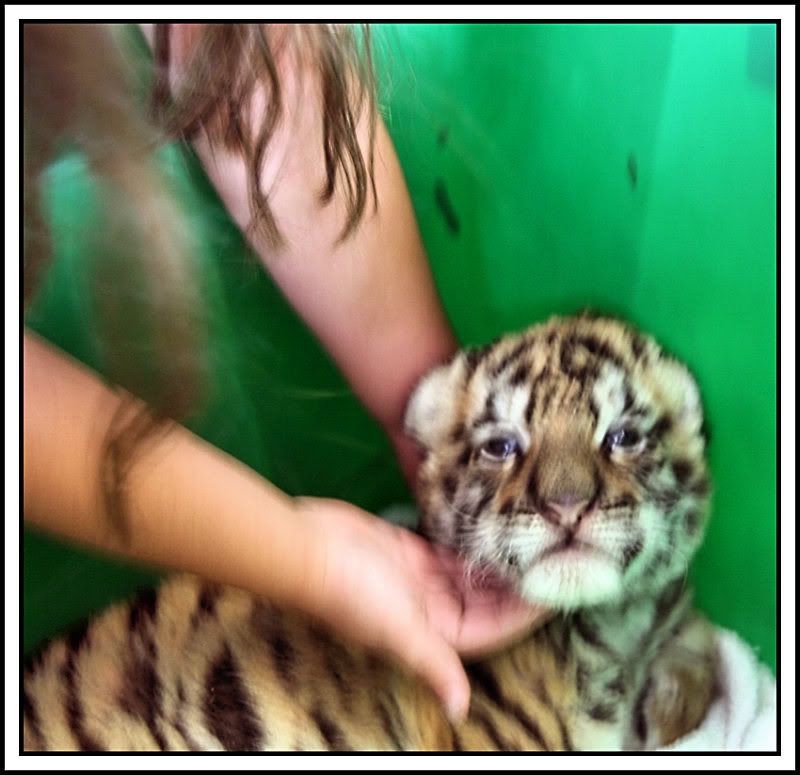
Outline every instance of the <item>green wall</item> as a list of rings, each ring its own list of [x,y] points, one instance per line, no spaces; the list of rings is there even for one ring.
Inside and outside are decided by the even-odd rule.
[[[588,305],[623,315],[650,331],[694,368],[704,392],[713,435],[710,453],[715,487],[713,519],[693,572],[699,605],[717,622],[741,633],[774,669],[776,662],[776,152],[775,27],[767,25],[375,25],[374,38],[382,85],[382,108],[400,156],[443,303],[462,341],[470,344]],[[207,291],[214,314],[215,393],[193,428],[291,492],[345,497],[373,510],[408,496],[381,431],[365,415],[326,356],[251,257],[193,159],[170,147],[163,158],[193,213],[205,248]],[[94,365],[83,258],[92,221],[91,191],[79,158],[67,158],[54,168],[51,194],[59,256],[28,322],[57,343]],[[68,549],[27,531],[24,550],[25,649],[77,617],[126,592],[144,578],[138,572]]]

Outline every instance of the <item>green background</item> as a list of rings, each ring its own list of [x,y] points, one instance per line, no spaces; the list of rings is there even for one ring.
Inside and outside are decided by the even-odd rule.
[[[692,570],[699,605],[719,624],[735,630],[758,649],[762,660],[776,668],[776,28],[772,24],[535,25],[376,25],[372,30],[381,83],[381,107],[402,163],[443,304],[462,342],[473,345],[557,313],[568,313],[587,305],[625,316],[653,334],[695,369],[704,395],[713,435],[710,454],[715,493],[710,531]],[[201,236],[209,305],[213,308],[213,397],[190,427],[292,493],[342,497],[374,511],[409,497],[382,432],[366,415],[331,362],[259,268],[191,155],[171,146],[162,155]],[[92,187],[79,156],[69,156],[51,169],[50,204],[58,255],[26,323],[94,367],[85,255],[92,225]],[[131,590],[154,575],[77,551],[26,530],[24,538],[24,643],[26,651],[70,622]]]

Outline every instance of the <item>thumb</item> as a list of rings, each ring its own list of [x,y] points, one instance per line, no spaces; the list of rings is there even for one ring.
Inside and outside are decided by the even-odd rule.
[[[422,626],[401,634],[401,647],[392,650],[403,665],[428,684],[444,705],[447,715],[451,722],[458,723],[466,717],[469,708],[470,694],[470,685],[463,665],[455,649],[424,623]]]

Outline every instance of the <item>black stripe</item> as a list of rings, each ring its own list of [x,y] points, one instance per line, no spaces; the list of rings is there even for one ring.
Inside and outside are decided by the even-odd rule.
[[[287,690],[292,691],[295,687],[295,677],[294,668],[296,659],[295,650],[283,631],[276,626],[270,639],[270,645],[274,664],[276,671]]]
[[[157,649],[154,639],[147,637],[142,637],[139,642],[140,648],[136,650],[125,671],[123,689],[118,701],[122,709],[130,715],[143,720],[160,750],[166,750],[167,743],[159,728],[159,721],[162,715],[163,688],[156,670],[157,656]]]
[[[679,577],[668,584],[659,597],[656,606],[655,621],[660,622],[665,620],[682,598],[685,587],[683,578]]]
[[[475,506],[472,510],[473,516],[480,516],[485,508],[494,498],[494,493],[492,490],[488,490],[483,493]]]
[[[515,719],[528,733],[531,738],[535,740],[542,750],[550,750],[537,723],[532,719],[520,705],[504,696],[497,682],[496,678],[486,666],[480,664],[470,665],[466,672],[473,679],[484,695],[502,710],[511,714]]]
[[[616,706],[612,703],[597,703],[588,710],[588,715],[594,720],[602,722],[613,722],[616,718]]]
[[[512,387],[518,387],[528,380],[530,372],[530,368],[528,364],[522,363],[515,370],[510,378],[509,382]]]
[[[465,351],[466,367],[466,380],[468,381],[472,376],[491,348],[491,344],[484,346],[471,348]]]
[[[623,673],[621,671],[616,677],[606,683],[606,691],[621,698],[626,694],[626,686]]]
[[[198,751],[202,750],[201,748],[188,733],[182,714],[186,701],[185,693],[182,683],[178,680],[177,689],[177,695],[178,703],[175,712],[173,726],[183,739],[187,747],[191,751]]]
[[[321,707],[317,706],[310,714],[318,729],[330,750],[337,751],[351,751],[352,749],[346,740],[340,727],[328,717]]]
[[[377,708],[381,721],[383,729],[391,741],[392,745],[398,750],[406,750],[403,744],[398,730],[395,724],[395,720],[382,700],[378,700],[377,704]]]
[[[452,430],[450,438],[451,442],[455,444],[459,444],[465,441],[467,432],[465,426],[462,422]]]
[[[623,412],[628,412],[632,407],[634,402],[634,398],[629,386],[626,381],[624,385],[624,395]]]
[[[569,655],[569,634],[562,620],[556,619],[549,626],[545,626],[544,633],[549,644],[553,655],[559,665],[563,666],[567,663]]]
[[[622,567],[623,571],[627,570],[630,565],[633,561],[641,552],[644,545],[641,537],[637,537],[633,542],[626,545],[623,550],[622,557]]]
[[[489,700],[502,707],[505,707],[505,703],[496,679],[488,667],[478,663],[467,666],[466,670],[468,675],[471,680]]]
[[[504,516],[508,516],[512,514],[515,510],[516,500],[514,496],[507,499],[503,502],[498,510],[498,513]]]
[[[557,707],[551,703],[550,707],[559,727],[562,744],[562,749],[569,752],[574,750],[574,747],[566,725]]]
[[[200,591],[198,598],[198,610],[209,616],[214,616],[216,612],[216,603],[221,594],[221,589],[219,585],[210,583],[204,583]]]
[[[452,503],[457,488],[458,482],[457,477],[451,472],[444,477],[442,484],[442,491],[448,503]]]
[[[595,629],[588,623],[582,614],[578,611],[573,618],[573,624],[576,631],[583,640],[591,646],[607,654],[613,654],[612,649],[605,643],[601,640],[599,635]]]
[[[548,745],[537,722],[533,719],[524,711],[522,707],[515,703],[510,703],[509,707],[515,719],[526,731],[533,740],[535,740],[542,750],[546,751],[550,750]]]
[[[576,669],[576,690],[579,696],[583,696],[587,688],[589,680],[589,669],[585,662],[579,660]]]
[[[706,496],[709,492],[711,487],[709,479],[704,476],[690,486],[690,492],[701,497]]]
[[[133,632],[137,630],[145,623],[149,621],[155,621],[157,614],[157,594],[155,589],[149,588],[139,591],[133,601],[129,604],[128,621],[129,630]]]
[[[482,727],[492,741],[498,751],[516,751],[520,749],[513,746],[501,736],[497,728],[491,718],[483,711],[477,708],[473,708],[470,713],[470,720]]]
[[[534,693],[541,704],[550,711],[558,724],[561,740],[561,750],[568,751],[573,751],[573,746],[566,725],[561,715],[557,706],[552,700],[547,689],[545,682],[539,677],[534,684]]]
[[[689,460],[683,459],[677,459],[672,461],[671,465],[673,473],[678,484],[683,485],[687,482],[692,472],[692,466]]]
[[[216,616],[216,603],[221,594],[221,589],[218,585],[209,583],[204,583],[201,588],[198,595],[197,605],[190,622],[190,626],[193,630],[197,628],[201,620],[206,617],[213,618]]]
[[[669,432],[672,427],[672,419],[669,415],[665,414],[656,421],[648,433],[649,438],[654,442],[659,442],[665,434]]]
[[[549,374],[547,364],[542,369],[536,376],[531,384],[530,395],[525,411],[525,420],[527,425],[531,424],[537,400],[538,392],[542,382]]]
[[[77,651],[70,651],[61,672],[61,676],[66,688],[65,708],[68,725],[81,751],[87,752],[104,750],[101,744],[90,734],[84,728],[85,713],[76,686],[76,665]]]
[[[32,735],[37,740],[37,747],[44,749],[46,747],[41,728],[41,724],[39,714],[33,699],[25,689],[23,689],[22,704],[23,717],[27,720],[29,729]]]
[[[525,339],[513,347],[511,351],[506,355],[492,368],[490,373],[492,377],[497,377],[515,360],[532,346],[532,340]]]
[[[566,375],[582,383],[586,380],[590,373],[590,362],[588,358],[586,360],[586,365],[580,367],[575,365],[574,360],[575,351],[578,345],[578,339],[574,334],[561,341],[560,355],[559,360],[561,371]]]
[[[576,346],[582,346],[597,358],[603,359],[611,362],[621,370],[625,370],[624,362],[621,356],[606,342],[600,340],[591,335],[574,337]]]
[[[633,496],[629,494],[624,494],[611,503],[607,504],[604,508],[608,510],[612,509],[627,508],[632,508],[637,504]]]
[[[542,414],[546,414],[548,411],[557,390],[557,385],[554,384],[550,386],[544,396],[542,403]]]
[[[80,622],[70,630],[66,638],[66,644],[69,653],[78,653],[84,646],[88,644],[89,638],[89,620],[85,619]]]
[[[286,634],[281,612],[267,604],[259,601],[254,605],[251,615],[251,624],[257,636],[267,644],[271,655],[274,669],[286,691],[291,693],[295,691],[297,686],[296,667],[296,651]]]
[[[694,536],[700,524],[700,516],[697,510],[691,509],[685,514],[684,521],[685,527],[687,532],[690,536]]]
[[[226,644],[209,670],[206,680],[204,715],[209,730],[227,751],[258,751],[262,745],[264,733],[253,710],[250,697],[241,680],[235,660],[229,646]]]
[[[496,423],[498,419],[494,406],[495,392],[490,392],[486,399],[482,413],[473,420],[472,427],[476,428],[486,424]]]
[[[645,350],[645,339],[637,333],[629,329],[628,332],[631,339],[631,348],[635,358],[640,359]]]
[[[352,704],[352,697],[353,687],[348,681],[345,674],[342,670],[336,653],[329,652],[326,657],[326,662],[328,671],[333,678],[343,708],[346,712],[350,711]]]
[[[651,684],[651,680],[649,676],[643,688],[636,701],[633,714],[634,718],[634,727],[638,738],[643,742],[647,739],[647,723],[644,711],[644,706]]]

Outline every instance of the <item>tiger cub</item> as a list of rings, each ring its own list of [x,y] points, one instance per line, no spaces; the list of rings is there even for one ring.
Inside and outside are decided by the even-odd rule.
[[[546,625],[496,656],[467,666],[474,692],[467,721],[451,727],[431,691],[383,659],[340,641],[311,622],[238,591],[182,576],[109,611],[44,650],[25,671],[23,688],[24,748],[32,750],[648,750],[664,745],[692,730],[702,719],[714,693],[715,655],[712,627],[692,610],[683,579],[704,531],[709,494],[701,402],[695,382],[684,366],[664,354],[652,339],[613,319],[584,316],[551,320],[481,349],[465,350],[423,378],[407,405],[407,429],[425,451],[420,473],[421,529],[431,539],[457,549],[475,570],[501,577],[529,600],[549,606],[555,614]]]

